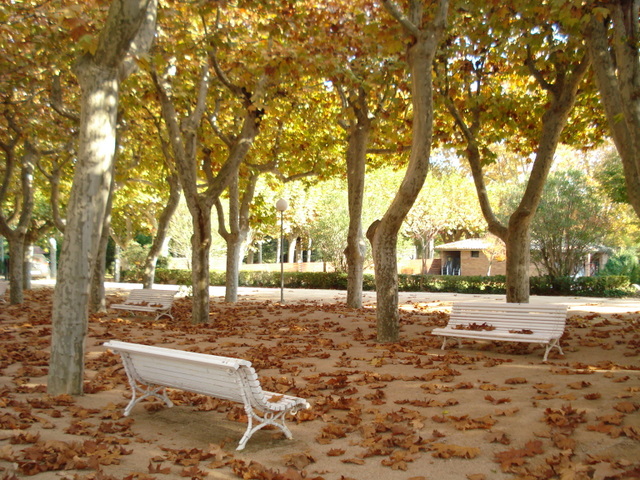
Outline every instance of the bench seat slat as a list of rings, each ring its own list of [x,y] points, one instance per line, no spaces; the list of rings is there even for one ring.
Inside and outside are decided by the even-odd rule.
[[[506,303],[502,304],[469,303],[459,302],[453,304],[449,320],[446,327],[432,329],[432,334],[444,337],[442,349],[446,347],[446,341],[448,337],[459,339],[466,338],[480,340],[511,341],[526,343],[540,343],[546,345],[543,361],[546,361],[550,348],[556,348],[562,353],[559,341],[563,334],[566,323],[567,306],[554,305],[539,305]],[[477,329],[477,325],[489,324],[493,329]],[[517,332],[522,330],[529,330],[530,334]],[[464,328],[455,328],[459,326]]]
[[[163,391],[165,387],[184,390],[244,404],[248,419],[248,426],[238,446],[238,450],[242,450],[253,433],[267,425],[274,425],[281,429],[289,439],[293,437],[284,422],[286,413],[295,413],[298,409],[309,408],[308,401],[298,397],[273,393],[262,390],[257,374],[249,361],[233,358],[116,341],[110,341],[103,345],[121,354],[132,390],[132,398],[125,410],[127,416],[137,402],[149,396],[155,396],[164,401],[169,407],[173,404]],[[253,420],[257,420],[258,424],[253,427]]]

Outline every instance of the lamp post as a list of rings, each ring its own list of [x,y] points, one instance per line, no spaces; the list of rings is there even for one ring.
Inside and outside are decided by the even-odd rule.
[[[276,203],[276,210],[280,212],[280,227],[281,225],[280,234],[280,253],[281,275],[281,303],[284,303],[284,257],[283,253],[284,249],[284,239],[283,218],[284,212],[288,207],[288,202],[284,199],[280,198]]]

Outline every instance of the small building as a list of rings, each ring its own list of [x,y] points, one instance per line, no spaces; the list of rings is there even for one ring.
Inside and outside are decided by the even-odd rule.
[[[447,275],[481,276],[494,275],[502,275],[506,274],[506,262],[504,256],[489,256],[488,251],[491,246],[487,240],[480,238],[471,238],[436,246],[435,250],[439,252],[441,262],[440,275]]]
[[[491,243],[484,238],[472,238],[436,246],[435,250],[440,253],[440,275],[486,276],[506,274],[506,260],[504,255],[491,254]],[[605,265],[609,257],[609,249],[602,247],[594,247],[591,253],[586,255],[582,269],[578,272],[577,276],[594,276]],[[544,274],[532,263],[530,267],[530,275],[536,275]]]

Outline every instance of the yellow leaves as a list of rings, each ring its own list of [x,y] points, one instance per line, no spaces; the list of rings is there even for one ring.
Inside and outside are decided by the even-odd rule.
[[[81,37],[77,40],[77,44],[79,49],[84,52],[93,55],[96,53],[98,46],[98,37],[93,35],[86,34]]]

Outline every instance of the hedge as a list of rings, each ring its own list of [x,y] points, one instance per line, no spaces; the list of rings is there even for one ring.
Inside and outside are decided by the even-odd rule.
[[[544,277],[530,277],[530,293],[534,295],[555,296],[577,296],[616,297],[633,296],[635,292],[626,276],[602,276],[573,278],[567,277],[553,279]],[[506,276],[454,276],[412,275],[398,274],[399,291],[464,293],[469,294],[505,294]],[[284,284],[286,288],[301,288],[347,290],[347,274],[340,272],[284,272]],[[239,286],[278,288],[281,281],[280,272],[252,271],[241,271],[239,277]],[[159,268],[156,271],[155,283],[166,284],[191,285],[191,272],[186,270],[165,269]],[[124,282],[142,283],[142,272],[126,271],[121,274]],[[210,272],[210,285],[225,286],[225,272]],[[363,280],[363,290],[368,291],[375,291],[375,280],[373,275],[365,274]]]

